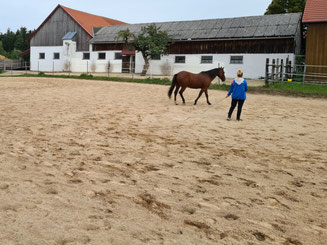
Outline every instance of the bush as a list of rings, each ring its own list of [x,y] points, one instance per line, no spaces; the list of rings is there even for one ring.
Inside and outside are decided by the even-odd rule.
[[[38,75],[40,76],[44,76],[46,74],[43,72],[39,72]]]
[[[89,79],[89,78],[93,78],[93,75],[89,74],[82,73],[81,75],[80,73],[80,78]]]
[[[4,71],[0,69],[0,74],[4,72]]]

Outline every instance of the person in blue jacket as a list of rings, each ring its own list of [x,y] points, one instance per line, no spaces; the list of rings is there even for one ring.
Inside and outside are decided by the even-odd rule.
[[[237,72],[237,78],[234,79],[232,83],[229,91],[226,97],[226,98],[230,96],[232,93],[232,97],[231,106],[228,113],[228,117],[227,120],[230,120],[233,112],[237,104],[238,107],[236,120],[241,121],[241,118],[240,118],[242,110],[243,105],[246,99],[246,92],[248,89],[247,83],[245,79],[243,77],[243,73],[240,69]]]

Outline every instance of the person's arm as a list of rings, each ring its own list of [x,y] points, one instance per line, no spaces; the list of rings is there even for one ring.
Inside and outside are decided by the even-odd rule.
[[[230,89],[226,97],[227,98],[228,97],[232,94],[234,86],[234,79],[230,87]]]
[[[248,88],[246,80],[244,80],[245,87],[245,91],[248,91]]]

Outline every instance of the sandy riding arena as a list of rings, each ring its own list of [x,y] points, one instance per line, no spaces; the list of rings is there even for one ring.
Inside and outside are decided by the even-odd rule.
[[[204,96],[193,106],[198,90],[187,89],[184,94],[186,105],[176,105],[167,96],[168,86],[47,78],[8,78],[0,77],[0,244],[38,245],[105,244],[183,244],[258,244],[321,245],[327,242],[327,119],[326,100],[249,94],[243,110],[242,122],[235,121],[235,111],[232,121],[225,121],[231,99],[224,99],[226,92],[209,90],[211,106],[207,105]]]

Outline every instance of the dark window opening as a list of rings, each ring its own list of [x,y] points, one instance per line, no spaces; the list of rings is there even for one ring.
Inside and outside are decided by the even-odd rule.
[[[106,59],[106,53],[98,53],[98,58],[99,60],[103,60]]]
[[[213,63],[213,56],[201,56],[201,63]]]
[[[115,54],[115,59],[117,60],[121,60],[122,58],[122,54],[117,52]]]
[[[53,55],[53,59],[60,59],[60,53],[54,53]]]
[[[230,64],[243,64],[243,56],[231,56],[230,60]]]
[[[185,63],[185,56],[175,56],[175,63]]]
[[[90,53],[83,53],[83,59],[85,60],[89,60],[90,58]]]
[[[161,56],[159,55],[152,55],[151,58],[153,60],[161,60]]]
[[[45,59],[45,53],[39,53],[39,59]]]

